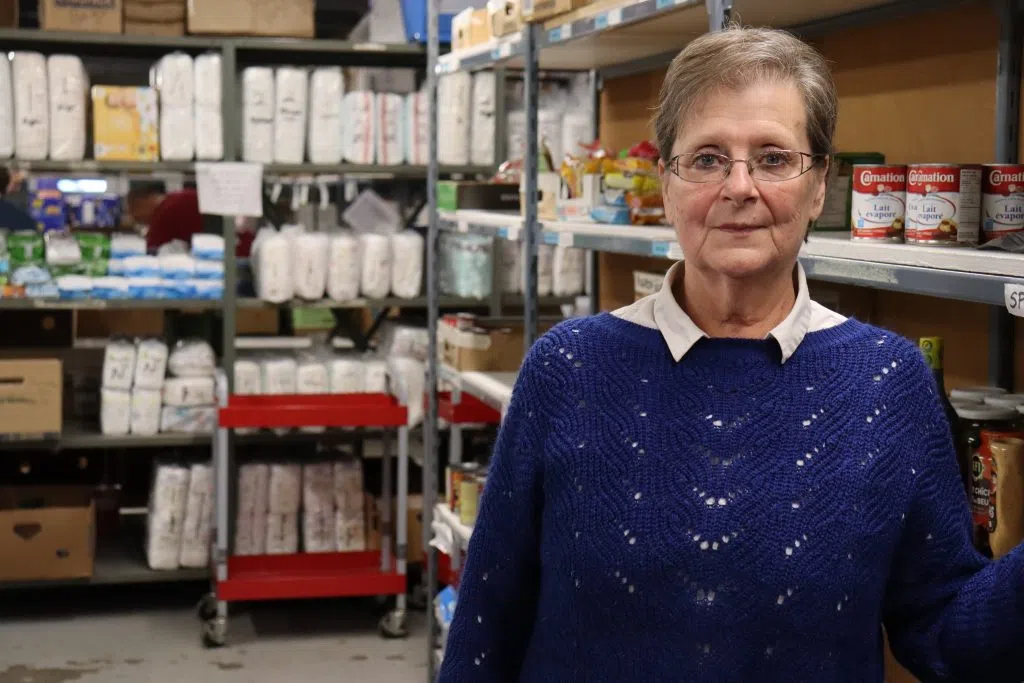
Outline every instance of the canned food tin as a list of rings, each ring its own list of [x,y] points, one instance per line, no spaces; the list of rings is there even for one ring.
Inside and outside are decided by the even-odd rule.
[[[935,164],[916,164],[908,166],[905,238],[907,242],[943,246],[977,244],[980,228],[981,181],[982,171],[981,165]]]
[[[478,467],[477,463],[457,463],[448,466],[447,470],[448,476],[447,487],[446,491],[448,498],[448,505],[454,514],[459,515],[461,508],[461,499],[462,489],[461,485],[464,480],[473,476]]]
[[[460,506],[459,518],[462,523],[468,525],[473,525],[477,517],[482,486],[483,478],[474,474],[463,477],[460,486]]]
[[[995,499],[998,480],[998,466],[994,464],[991,446],[994,440],[1021,436],[1014,428],[1015,411],[994,406],[978,405],[956,409],[963,427],[962,452],[968,463],[971,474],[969,496],[973,519],[975,543],[983,553],[990,555],[989,536],[996,526],[996,510]]]
[[[1024,232],[1024,164],[988,164],[983,166],[982,187],[982,243],[1013,233]]]
[[[907,167],[898,165],[869,164],[865,165],[855,165],[853,169],[851,211],[851,239],[896,242],[903,242],[907,189]]]

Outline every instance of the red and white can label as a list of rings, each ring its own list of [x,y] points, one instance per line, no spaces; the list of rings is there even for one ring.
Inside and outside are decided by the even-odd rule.
[[[858,239],[876,239],[890,241],[902,239],[905,219],[907,179],[907,167],[896,165],[854,165],[852,177],[851,216],[851,236]]]
[[[982,187],[982,221],[983,241],[988,241],[1014,232],[1024,232],[1024,164],[992,164],[983,166]]]
[[[906,219],[906,240],[918,242],[976,244],[979,236],[982,168],[978,165],[934,164],[908,165]]]

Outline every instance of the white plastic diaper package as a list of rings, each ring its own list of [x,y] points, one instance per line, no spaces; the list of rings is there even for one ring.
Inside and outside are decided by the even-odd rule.
[[[133,387],[138,388],[158,390],[162,389],[169,355],[167,346],[162,340],[154,339],[144,339],[138,343],[136,351],[136,360]]]
[[[190,476],[183,527],[179,563],[182,567],[199,568],[208,566],[214,513],[213,504],[214,483],[212,467],[208,464],[193,464],[190,468]]]
[[[374,114],[376,101],[375,93],[364,90],[357,90],[345,94],[342,101],[343,137],[343,153],[346,161],[359,164],[373,164],[375,160],[376,131]]]
[[[279,513],[271,512],[267,514],[266,539],[266,555],[280,555],[297,553],[299,549],[298,528],[298,513]]]
[[[271,303],[283,303],[292,299],[294,294],[294,280],[292,274],[293,261],[291,250],[291,240],[273,228],[267,227],[259,230],[253,244],[251,252],[251,261],[257,297]]]
[[[212,52],[198,55],[194,61],[194,78],[195,88],[194,111],[195,143],[196,158],[200,160],[221,160],[224,155],[224,134],[222,100],[222,71],[221,57],[218,53]]]
[[[161,278],[160,262],[159,258],[155,256],[141,255],[127,257],[123,259],[124,269],[124,276],[132,278]]]
[[[344,394],[363,393],[365,386],[365,377],[366,373],[364,361],[357,355],[344,355],[331,358],[328,362],[329,382],[330,394]]]
[[[500,258],[499,267],[500,282],[498,283],[502,292],[513,294],[521,293],[521,286],[523,263],[522,259],[523,253],[519,242],[504,240],[495,240],[497,251],[496,258]]]
[[[14,127],[15,157],[20,160],[44,160],[48,157],[49,135],[49,101],[47,81],[47,61],[43,55],[37,52],[17,51],[12,53],[11,60],[13,96],[15,123]]]
[[[186,53],[176,52],[163,56],[156,66],[155,71],[160,110],[159,121],[160,154],[162,159],[183,161],[193,159],[195,149],[195,71],[192,57]]]
[[[198,259],[207,260],[223,261],[225,253],[225,242],[223,236],[209,233],[197,233],[192,235],[191,240],[191,248],[193,256]]]
[[[15,118],[13,96],[13,87],[11,69],[11,64],[6,54],[1,54],[0,59],[0,158],[10,158],[14,153],[14,130]]]
[[[255,360],[247,358],[237,359],[234,365],[234,393],[240,395],[260,395],[262,392],[262,382],[261,371],[259,363]]]
[[[335,512],[335,528],[336,540],[335,544],[338,552],[360,552],[366,550],[365,529],[364,517],[361,510],[357,517],[348,517],[339,510]]]
[[[296,513],[300,510],[302,497],[302,470],[301,465],[294,463],[274,463],[270,465],[268,511],[274,513]]]
[[[162,399],[164,405],[183,407],[207,406],[215,403],[214,377],[167,377],[164,383]]]
[[[147,562],[152,570],[173,570],[178,568],[180,551],[191,472],[188,468],[176,465],[160,464],[155,469],[150,495],[147,524],[146,545]]]
[[[438,77],[438,139],[445,142],[438,146],[438,159],[441,164],[466,165],[470,160],[470,129],[472,100],[471,96],[472,76],[467,72],[459,72]]]
[[[308,88],[308,72],[303,68],[283,66],[276,69],[275,78],[274,147],[274,160],[279,163],[302,163],[306,144],[306,135]]]
[[[387,376],[388,372],[386,360],[371,356],[367,356],[364,361],[364,393],[388,393],[388,385]]]
[[[391,290],[395,297],[410,299],[420,296],[423,278],[425,246],[425,241],[419,233],[411,230],[404,230],[391,236],[392,257]]]
[[[377,99],[375,111],[376,121],[374,126],[375,130],[376,163],[380,165],[401,165],[404,161],[404,152],[405,112],[403,96],[391,93],[377,93]]]
[[[386,235],[371,233],[364,233],[359,236],[362,261],[361,274],[361,292],[364,297],[371,298],[383,298],[387,296],[390,289],[392,273],[392,258],[390,240]]]
[[[540,244],[537,248],[537,288],[538,296],[551,296],[553,289],[553,265],[555,246],[544,244]],[[522,273],[520,282],[521,290],[525,292],[525,273]],[[520,248],[524,250],[522,258],[525,260],[525,244],[521,244]]]
[[[494,71],[483,71],[472,74],[472,109],[470,130],[471,134],[470,149],[470,163],[479,165],[492,166],[495,162],[496,108],[496,80]]]
[[[217,410],[215,406],[180,407],[172,406],[162,406],[161,413],[160,431],[166,433],[208,434],[213,432],[217,425]]]
[[[246,463],[239,466],[238,497],[235,542],[235,553],[239,555],[257,555],[264,554],[266,546],[268,501],[269,497],[269,465],[261,463]]]
[[[160,432],[161,411],[161,394],[159,390],[136,388],[131,391],[131,423],[130,430],[133,435],[151,436]]]
[[[569,247],[557,246],[554,251],[552,263],[552,292],[555,296],[566,297],[581,295],[584,290],[585,264],[585,250]]]
[[[268,164],[274,162],[274,117],[275,113],[274,72],[272,68],[264,67],[246,67],[242,75],[242,147],[244,161]]]
[[[210,378],[214,376],[216,365],[216,357],[210,344],[204,340],[198,339],[178,340],[168,360],[168,371],[176,377],[203,377]]]
[[[405,151],[406,164],[414,165],[427,165],[429,161],[429,105],[426,92],[420,91],[406,95],[405,106],[406,110]]]
[[[136,353],[136,347],[134,343],[126,340],[119,340],[115,339],[108,342],[104,350],[104,356],[102,372],[102,384],[103,388],[126,391],[131,388],[134,376]]]
[[[124,233],[117,233],[111,236],[110,255],[111,260],[124,259],[134,256],[146,256],[146,239],[139,235]]]
[[[293,394],[297,393],[297,362],[294,357],[284,356],[268,356],[260,360],[262,375],[262,394],[272,395]]]
[[[192,256],[185,254],[170,254],[156,257],[159,263],[159,276],[164,279],[177,280],[184,280],[194,278],[196,273],[196,261]]]
[[[123,436],[129,433],[131,421],[131,393],[126,390],[103,388],[101,390],[100,421],[101,433],[106,436]]]
[[[388,358],[388,371],[392,385],[391,390],[393,394],[399,395],[406,401],[408,416],[408,426],[413,427],[418,425],[423,420],[423,402],[417,398],[423,396],[425,371],[425,366],[423,362],[414,358],[401,356],[392,356]]]
[[[344,92],[344,76],[341,67],[321,67],[313,70],[310,77],[309,108],[308,153],[310,162],[316,164],[336,164],[341,162],[343,154],[343,136],[342,99]]]
[[[334,301],[348,301],[358,298],[361,282],[361,272],[362,264],[360,252],[360,244],[355,234],[348,230],[339,230],[330,234],[328,245],[328,266],[326,288],[327,296]]]
[[[293,259],[292,272],[294,284],[294,293],[296,297],[308,300],[318,300],[324,297],[327,281],[329,262],[329,238],[327,234],[322,232],[305,232],[294,237],[291,247]]]
[[[47,60],[50,126],[49,153],[51,159],[63,161],[79,161],[85,158],[87,131],[86,111],[89,94],[89,80],[81,59],[73,55],[51,55]]]

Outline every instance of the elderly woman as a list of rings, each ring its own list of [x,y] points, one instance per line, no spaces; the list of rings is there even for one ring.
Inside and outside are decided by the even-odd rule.
[[[991,563],[972,549],[968,513],[948,428],[932,377],[915,346],[899,336],[831,312],[811,300],[797,253],[823,203],[838,102],[826,62],[813,49],[782,31],[733,28],[698,38],[674,59],[663,84],[656,121],[665,207],[686,258],[668,271],[662,291],[619,311],[564,323],[540,339],[525,360],[498,442],[464,571],[440,680],[444,683],[754,681],[788,683],[883,680],[883,624],[897,658],[925,681],[1020,681],[1024,674],[1024,550]]]

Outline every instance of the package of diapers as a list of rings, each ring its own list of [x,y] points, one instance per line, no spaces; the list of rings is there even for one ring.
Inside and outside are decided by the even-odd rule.
[[[470,162],[470,136],[472,75],[467,72],[459,72],[438,77],[438,140],[444,143],[438,145],[438,159],[441,164],[464,165]]]
[[[101,433],[105,436],[123,436],[129,433],[131,421],[131,393],[125,390],[102,388],[100,399],[100,421]]]
[[[269,227],[260,229],[253,243],[250,256],[257,297],[271,303],[283,303],[292,299],[294,294],[294,283],[292,272],[291,240],[274,229]]]
[[[140,278],[155,278],[161,275],[159,258],[155,256],[141,255],[143,256],[130,256],[123,259],[124,273],[125,277]]]
[[[200,160],[221,160],[224,155],[224,134],[222,100],[222,69],[221,56],[217,53],[205,53],[196,57],[194,61],[194,82],[195,86],[194,109],[195,151],[196,158]]]
[[[411,230],[406,230],[401,232],[391,235],[392,261],[391,291],[396,297],[408,299],[420,296],[423,278],[425,245],[425,241],[419,233]]]
[[[284,356],[269,356],[261,360],[262,386],[262,394],[272,395],[293,394],[298,393],[297,386],[297,362],[294,357]]]
[[[391,283],[392,263],[391,244],[388,236],[374,233],[364,233],[359,236],[362,261],[360,290],[363,296],[369,298],[383,298],[388,295]]]
[[[2,54],[0,58],[0,158],[10,158],[14,153],[14,125],[15,121],[11,64],[6,54]]]
[[[194,157],[195,143],[194,114],[195,84],[195,70],[192,57],[186,53],[176,52],[164,56],[158,63],[155,69],[160,111],[159,120],[161,158],[167,160],[190,160]]]
[[[41,53],[18,51],[12,53],[11,62],[13,97],[15,122],[14,127],[15,157],[21,160],[44,160],[48,157],[49,134],[49,102],[46,58]]]
[[[495,164],[496,108],[496,80],[494,71],[482,71],[472,74],[472,98],[470,160],[472,164],[491,166]],[[555,163],[560,164],[560,157],[555,157]]]
[[[147,563],[153,570],[173,570],[179,567],[179,559],[191,472],[188,468],[176,465],[160,464],[155,469],[150,495],[147,523],[146,546]]]
[[[525,155],[526,123],[526,118],[524,110],[515,110],[507,113],[506,154],[510,160],[523,160]]]
[[[185,254],[170,254],[157,257],[159,266],[159,275],[162,279],[169,280],[184,280],[196,278],[196,261],[192,256]]]
[[[552,262],[552,292],[555,296],[566,297],[581,295],[584,290],[585,264],[585,250],[570,247],[556,246],[554,250]]]
[[[133,387],[146,389],[161,390],[166,372],[169,352],[167,346],[163,341],[156,339],[146,339],[140,341],[137,346]]]
[[[163,392],[163,404],[169,406],[192,407],[216,404],[213,377],[169,377],[164,381]]]
[[[308,148],[309,162],[316,164],[339,164],[343,156],[343,138],[342,99],[344,92],[344,77],[341,67],[321,67],[314,69],[310,77]]]
[[[242,145],[244,161],[268,164],[274,162],[274,131],[275,95],[274,90],[275,80],[273,68],[265,67],[248,67],[243,70],[242,79]]]
[[[131,393],[131,405],[130,430],[133,435],[151,436],[160,432],[161,411],[161,391],[150,389],[134,388]]]
[[[166,433],[207,434],[211,433],[217,428],[217,408],[213,406],[181,407],[170,406],[163,406],[161,410],[160,431]]]
[[[408,426],[413,427],[418,425],[423,420],[423,401],[416,398],[423,396],[425,372],[425,366],[423,362],[414,358],[402,356],[392,356],[387,359],[388,373],[392,380],[392,394],[398,395],[406,401],[408,415]]]
[[[373,164],[375,160],[375,149],[376,135],[374,114],[376,99],[374,92],[360,90],[346,93],[342,101],[343,137],[343,153],[346,161],[359,164]]]
[[[512,294],[517,294],[521,292],[521,284],[523,264],[521,246],[519,242],[504,240],[496,240],[495,245],[497,252],[495,257],[499,259],[499,274],[500,280],[498,284],[502,292]]]
[[[555,246],[546,244],[539,244],[537,247],[537,292],[538,296],[551,296],[553,289],[553,263]],[[525,292],[525,273],[521,273],[521,278],[520,283],[521,291]],[[523,251],[521,258],[525,259],[525,242],[519,246]]]
[[[353,300],[359,297],[362,264],[359,241],[353,232],[347,230],[333,232],[329,235],[326,291],[329,298],[340,302]]]
[[[179,340],[169,357],[167,367],[171,375],[181,378],[213,378],[216,367],[216,357],[211,345],[204,340],[198,339]]]
[[[239,466],[237,514],[236,518],[235,555],[258,555],[265,553],[266,541],[266,523],[268,507],[269,485],[269,466],[261,463],[247,463]]]
[[[348,518],[354,518],[362,514],[364,500],[364,483],[363,470],[361,461],[353,457],[344,457],[333,463],[333,476],[334,508]]]
[[[351,394],[364,392],[366,371],[364,362],[359,356],[351,355],[344,355],[331,358],[328,362],[329,388],[331,394]]]
[[[407,164],[414,165],[427,165],[429,161],[429,104],[426,92],[420,91],[406,95],[405,100],[406,113],[405,118],[406,127],[404,139],[405,143],[405,159]]]
[[[364,393],[388,393],[388,370],[386,360],[370,356],[364,359]]]
[[[375,113],[376,119],[375,125],[376,141],[376,162],[381,165],[401,165],[404,161],[404,102],[401,95],[390,93],[378,93]]]
[[[307,104],[308,92],[308,74],[304,68],[290,67],[278,67],[275,74],[274,150],[274,160],[279,163],[302,163],[306,142]]]
[[[101,383],[104,388],[126,391],[131,388],[134,376],[136,353],[136,347],[134,343],[124,340],[112,340],[105,346]]]
[[[269,466],[269,486],[268,511],[272,513],[295,513],[299,511],[301,505],[302,483],[302,469],[300,465],[295,463],[274,463]]]
[[[86,107],[89,96],[89,84],[88,77],[81,59],[72,55],[51,55],[47,61],[47,73],[49,97],[49,113],[50,121],[49,154],[51,159],[63,161],[78,161],[84,159],[86,149],[87,127]]]
[[[193,464],[190,468],[190,477],[187,495],[179,561],[180,567],[199,568],[208,566],[214,514],[213,503],[214,483],[212,466],[206,464]]]
[[[318,300],[323,298],[327,281],[329,257],[329,238],[327,234],[322,232],[310,232],[297,235],[294,239],[292,245],[293,265],[292,270],[295,296],[307,300]]]
[[[205,233],[197,233],[192,235],[191,240],[191,251],[193,256],[197,259],[204,260],[223,261],[225,253],[225,244],[224,237],[220,235]]]
[[[135,256],[145,256],[147,248],[145,238],[139,235],[124,233],[116,233],[111,237],[110,246],[110,256],[111,260],[121,260]]]
[[[261,369],[258,361],[246,358],[236,360],[234,364],[234,393],[238,395],[260,395],[262,392],[262,382]]]
[[[267,514],[266,537],[266,555],[281,555],[297,553],[299,548],[298,537],[298,513],[279,513],[271,512]]]
[[[296,376],[296,386],[298,394],[326,394],[330,391],[328,367],[325,359],[316,355],[303,356],[297,363]]]

